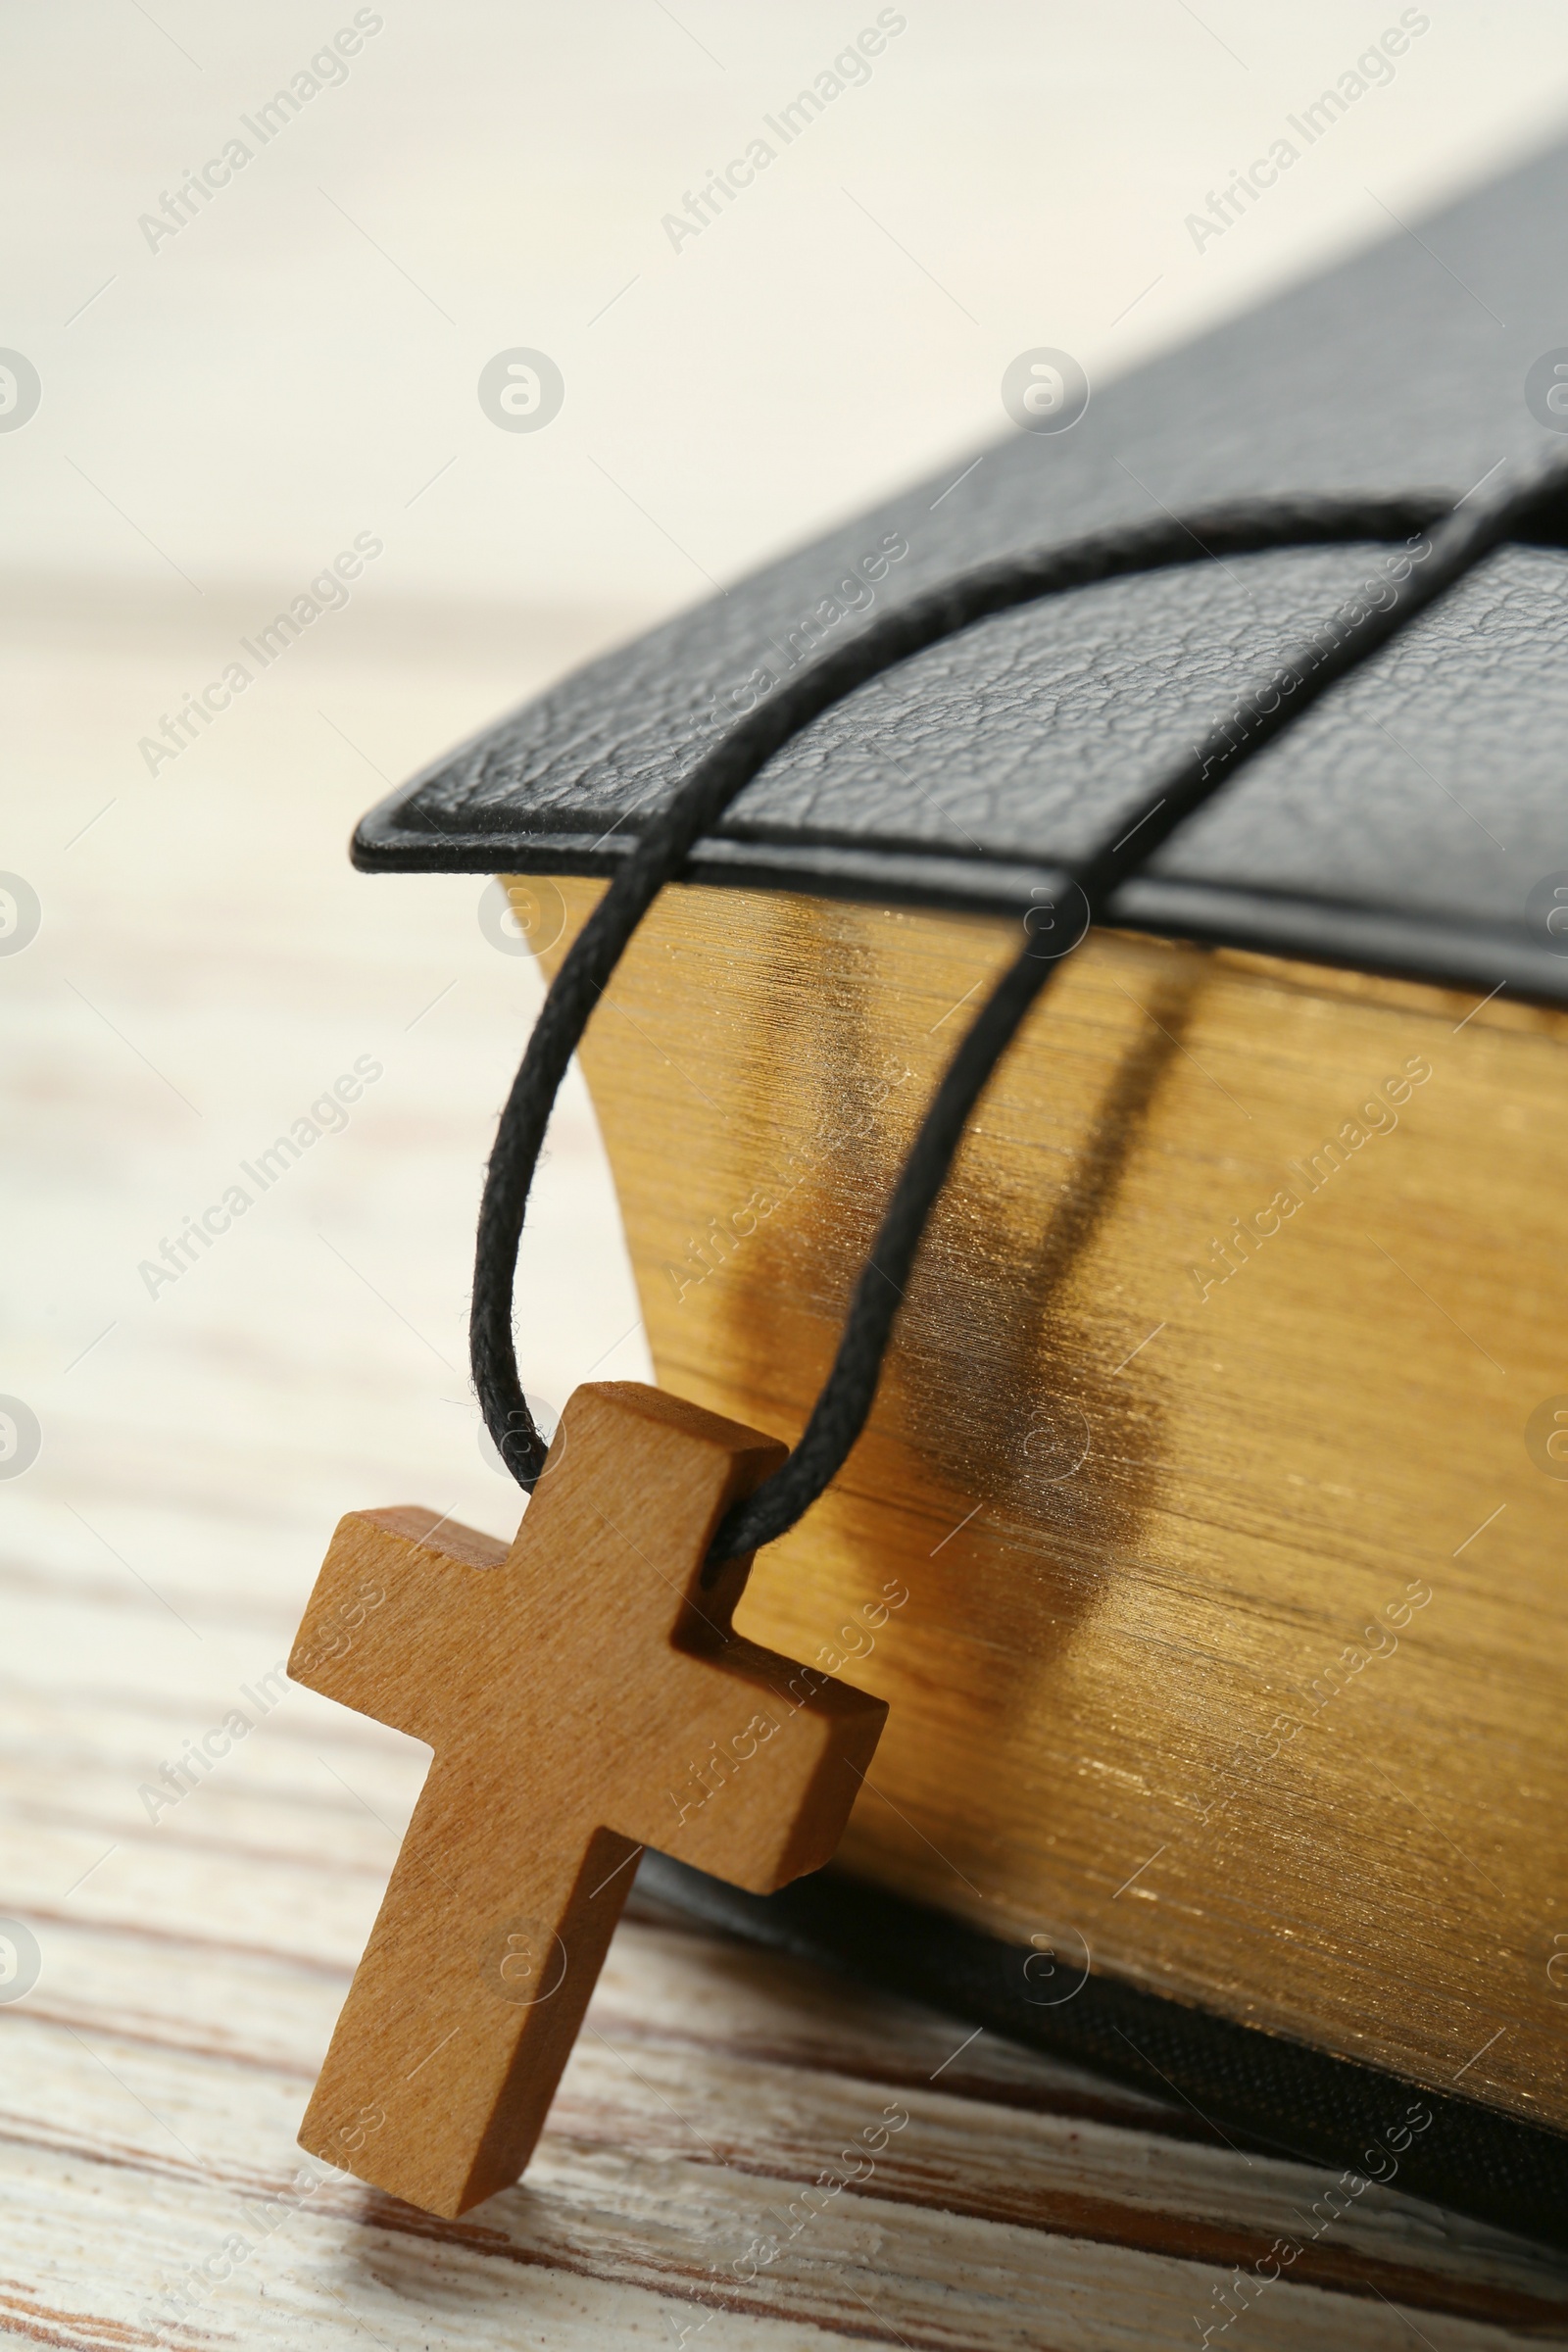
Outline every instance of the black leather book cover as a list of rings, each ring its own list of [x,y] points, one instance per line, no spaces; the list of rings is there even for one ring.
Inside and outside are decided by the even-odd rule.
[[[1568,425],[1568,147],[1560,147],[1343,265],[1100,390],[1069,431],[1019,429],[626,647],[599,659],[391,795],[361,823],[354,856],[365,868],[608,872],[652,807],[728,721],[870,614],[979,561],[1248,494],[1438,490],[1457,501],[1540,457]],[[1088,842],[1367,575],[1376,553],[1327,549],[1214,563],[1089,589],[979,624],[852,697],[795,739],[734,806],[690,867],[693,878],[1008,911]],[[1538,879],[1568,865],[1568,812],[1559,753],[1568,711],[1568,559],[1551,549],[1508,548],[1267,752],[1119,894],[1112,912],[1133,927],[1565,1001],[1568,965],[1529,899]]]

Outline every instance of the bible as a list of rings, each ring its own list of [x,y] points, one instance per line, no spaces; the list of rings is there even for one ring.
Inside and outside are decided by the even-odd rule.
[[[756,1564],[736,1630],[887,1701],[888,1728],[835,1865],[775,1896],[750,1896],[650,1855],[641,1883],[666,1899],[1187,2098],[1206,2120],[1560,2239],[1568,2181],[1568,1768],[1559,1728],[1568,1645],[1563,1532],[1568,1496],[1568,1277],[1559,1173],[1568,1154],[1568,818],[1557,718],[1568,655],[1568,552],[1549,542],[1507,546],[1274,743],[1126,883],[1043,998],[983,1097],[918,1256],[869,1425],[828,1495]],[[1074,855],[1261,684],[1329,614],[1363,610],[1426,543],[1406,541],[1227,558],[1082,589],[983,621],[873,680],[789,742],[704,840],[635,937],[583,1045],[661,1384],[706,1409],[797,1441],[903,1155],[967,1015],[1030,927],[1055,920]],[[1436,493],[1451,507],[1552,448],[1567,149],[1560,149],[1103,389],[1067,431],[1018,431],[564,681],[380,804],[355,838],[361,866],[497,874],[547,970],[557,968],[640,822],[721,733],[830,645],[963,568],[1104,527],[1257,496]]]

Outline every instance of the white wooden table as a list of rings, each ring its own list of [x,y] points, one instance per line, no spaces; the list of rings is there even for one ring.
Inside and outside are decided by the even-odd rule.
[[[502,1531],[516,1497],[481,1457],[463,1347],[472,1219],[488,1134],[537,994],[529,967],[485,940],[473,878],[357,879],[342,842],[378,777],[444,744],[572,649],[542,621],[501,614],[488,636],[411,622],[406,661],[370,660],[352,612],[328,648],[303,648],[205,754],[143,791],[122,782],[125,718],[200,666],[188,619],[153,601],[101,614],[84,684],[77,613],[30,598],[7,616],[7,769],[48,787],[11,795],[4,859],[39,890],[45,924],[25,953],[0,960],[11,1309],[0,1388],[29,1400],[45,1433],[36,1464],[2,1483],[4,1911],[30,1923],[43,1962],[36,1985],[0,2008],[0,2316],[12,2332],[56,2346],[272,2345],[789,2348],[847,2338],[934,2348],[1196,2346],[1202,2337],[1255,2347],[1472,2347],[1568,2336],[1568,2264],[1376,2188],[1226,2328],[1221,2292],[1308,2212],[1324,2177],[1218,2143],[1198,2119],[1020,2052],[991,2034],[648,1916],[627,1917],[527,2182],[452,2225],[399,2207],[305,2159],[293,2133],[423,1770],[415,1745],[272,1680],[335,1516],[350,1505],[417,1498]],[[647,1370],[590,1115],[578,1094],[560,1118],[520,1287],[528,1384],[556,1401],[582,1376]],[[363,1054],[381,1063],[345,1132],[326,1134],[180,1280],[150,1295],[137,1267]],[[139,1793],[237,1705],[261,1720],[173,1806]],[[890,2113],[905,2117],[868,2174],[834,2191],[841,2148]]]

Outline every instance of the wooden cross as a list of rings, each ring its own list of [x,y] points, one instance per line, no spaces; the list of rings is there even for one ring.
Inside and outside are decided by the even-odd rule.
[[[299,2134],[305,2148],[413,2204],[454,2218],[517,2179],[528,2161],[583,2017],[643,1846],[652,1846],[757,1892],[770,1891],[832,1856],[887,1715],[885,1703],[734,1635],[730,1622],[752,1556],[727,1561],[708,1590],[700,1583],[705,1554],[722,1511],[777,1467],[784,1448],[754,1431],[639,1383],[580,1387],[568,1401],[543,1476],[512,1547],[413,1506],[348,1515],[337,1528],[288,1662],[291,1678],[431,1744],[433,1761]]]

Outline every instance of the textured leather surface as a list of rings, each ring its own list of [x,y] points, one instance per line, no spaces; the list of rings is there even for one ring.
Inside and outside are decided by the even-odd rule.
[[[1530,364],[1568,339],[1568,147],[1561,147],[1365,254],[1097,393],[1080,423],[1056,437],[1010,430],[954,489],[966,461],[585,669],[424,772],[365,819],[354,848],[364,867],[608,872],[649,810],[750,696],[754,672],[785,675],[813,612],[825,645],[956,568],[1102,526],[1250,494],[1442,489],[1456,498],[1561,446],[1525,405]],[[905,664],[822,716],[769,763],[692,862],[692,878],[1011,911],[1138,796],[1367,572],[1359,550],[1288,552],[1105,585],[984,622]],[[1507,548],[1260,757],[1119,894],[1109,911],[1127,925],[1568,1002],[1568,965],[1526,902],[1541,877],[1568,868],[1568,554]],[[825,605],[850,567],[894,542],[871,602],[836,619]]]

